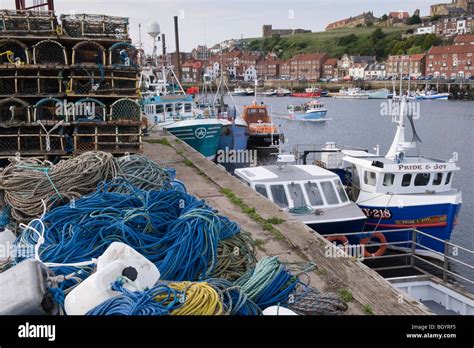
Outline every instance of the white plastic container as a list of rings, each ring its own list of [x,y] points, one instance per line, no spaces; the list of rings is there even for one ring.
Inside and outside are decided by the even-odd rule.
[[[143,290],[148,287],[152,287],[160,278],[160,273],[156,266],[147,259],[132,248],[122,243],[114,242],[109,247],[98,260],[97,271],[85,280],[67,295],[65,301],[65,310],[68,315],[83,315],[103,302],[121,294],[118,292],[111,290],[111,285],[120,277],[125,275],[129,280],[124,284],[124,288],[131,291]]]
[[[126,244],[118,242],[113,242],[102,255],[98,258],[97,271],[99,271],[114,261],[119,260],[136,269],[138,274],[135,284],[139,287],[150,287],[154,285],[160,277],[160,273],[156,266],[141,254]]]
[[[9,260],[8,259],[12,256],[13,244],[16,239],[16,237],[13,232],[7,229],[0,231],[0,262],[4,262]]]

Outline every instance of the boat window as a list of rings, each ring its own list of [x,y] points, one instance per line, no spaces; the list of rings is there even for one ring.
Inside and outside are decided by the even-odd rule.
[[[164,111],[164,105],[160,104],[156,105],[155,106],[155,112],[158,113],[163,113]]]
[[[395,176],[393,173],[387,173],[384,175],[383,186],[390,187],[388,186],[393,186],[394,182]]]
[[[452,172],[449,172],[447,175],[445,183],[445,185],[447,185],[451,182]]]
[[[402,180],[402,186],[405,187],[410,186],[412,177],[412,174],[404,174]]]
[[[287,208],[288,206],[288,200],[283,185],[271,185],[271,191],[274,203],[275,203],[282,208]]]
[[[259,193],[268,198],[267,190],[265,186],[266,185],[255,185],[255,190]]]
[[[300,184],[292,183],[288,185],[290,196],[293,202],[293,206],[297,208],[299,207],[303,207],[307,205],[303,194],[302,188]]]
[[[331,183],[332,182],[326,181],[325,182],[321,182],[322,191],[323,191],[325,197],[328,204],[338,204],[339,202],[335,191]]]
[[[166,104],[166,112],[173,112],[173,104]]]
[[[321,194],[318,187],[317,183],[313,182],[309,182],[305,184],[305,188],[310,202],[310,205],[315,206],[320,206],[324,204]]]
[[[415,180],[414,182],[415,186],[426,186],[429,184],[430,178],[431,177],[430,173],[420,173],[415,176]]]
[[[188,103],[184,104],[185,106],[185,112],[190,112],[192,108],[192,105]]]
[[[181,112],[183,107],[183,104],[182,103],[179,103],[175,104],[175,111],[177,112]]]
[[[334,183],[339,195],[339,197],[342,203],[349,201],[348,200],[347,195],[341,182],[337,179],[338,180],[334,180]]]
[[[433,185],[437,186],[442,184],[443,173],[436,173],[434,178],[433,181]]]
[[[364,183],[371,186],[375,186],[376,184],[376,173],[374,172],[369,171],[365,171],[364,174]]]

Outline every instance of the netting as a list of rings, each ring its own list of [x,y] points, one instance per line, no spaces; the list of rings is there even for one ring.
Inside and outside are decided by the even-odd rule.
[[[78,101],[74,104],[73,117],[73,121],[106,121],[106,108],[105,104],[98,100],[93,98],[85,98]]]
[[[109,37],[117,39],[128,39],[128,18],[122,17],[116,17],[101,15],[79,14],[74,15],[61,15],[61,23],[63,31],[66,35],[73,37]]]
[[[33,46],[33,54],[34,64],[52,64],[50,63],[68,65],[67,60],[66,51],[63,45],[56,41],[52,40],[44,40],[39,42]]]
[[[114,66],[129,67],[133,67],[138,68],[138,51],[134,46],[129,43],[125,42],[120,42],[116,43],[109,48],[109,64]]]
[[[103,66],[93,67],[89,67],[79,66],[74,68],[70,77],[70,93],[79,95],[96,94],[108,94],[112,89],[111,75],[106,75]]]
[[[65,138],[64,129],[62,126],[41,124],[42,125],[23,127],[19,128],[19,152],[22,153],[36,154],[53,153],[65,153]]]
[[[41,35],[50,35],[56,33],[57,19],[53,12],[40,11],[24,11],[4,10],[0,10],[0,35],[24,35],[28,34]]]
[[[29,64],[29,54],[28,47],[20,41],[13,39],[5,39],[0,41],[0,64]]]
[[[138,80],[136,75],[134,72],[118,71],[113,71],[113,90],[114,94],[128,96],[134,96],[138,95]]]
[[[88,126],[78,125],[74,127],[73,137],[74,139],[74,152],[79,153],[90,151],[97,150],[97,126]]]
[[[10,97],[12,98],[8,98],[0,100],[0,124],[5,124],[26,123],[31,122],[30,113],[30,104],[23,100],[16,98]]]
[[[19,151],[19,145],[18,141],[19,137],[18,135],[20,127],[14,127],[0,125],[0,155],[10,155],[14,154]]]
[[[124,98],[116,101],[111,105],[110,115],[110,119],[113,121],[121,120],[140,121],[141,119],[141,109],[139,104],[134,100],[128,98]]]
[[[69,112],[69,104],[65,101],[55,98],[44,98],[37,102],[33,107],[33,115],[34,121],[60,121],[62,120],[67,121]]]
[[[93,41],[84,41],[75,45],[72,50],[72,64],[85,64],[106,65],[106,56],[104,47],[98,43]]]
[[[11,96],[11,95],[16,93],[15,79],[15,75],[13,77],[9,71],[4,72],[0,71],[0,95],[5,96]]]
[[[38,94],[47,94],[49,95],[62,93],[63,89],[63,76],[61,71],[57,72],[58,71],[48,71],[44,70],[40,72],[38,79],[39,85],[39,89]]]

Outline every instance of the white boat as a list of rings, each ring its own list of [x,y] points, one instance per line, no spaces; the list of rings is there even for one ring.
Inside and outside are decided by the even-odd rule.
[[[368,94],[369,98],[367,99],[388,99],[389,97],[390,91],[387,89],[378,89],[380,90],[369,91]]]
[[[313,100],[301,105],[288,105],[288,109],[290,114],[290,118],[297,120],[308,121],[320,121],[324,120],[327,113],[327,108],[326,110],[325,104],[317,100]]]
[[[229,92],[230,95],[235,96],[247,96],[247,90],[243,88],[239,87],[236,87],[233,92]]]
[[[350,201],[338,175],[330,171],[315,165],[294,165],[295,159],[294,155],[284,155],[280,153],[278,157],[277,165],[264,166],[236,169],[233,173],[253,189],[285,210],[320,234],[327,234],[335,231],[348,233],[361,231],[366,220],[366,216],[356,204]]]
[[[275,91],[276,96],[283,97],[283,96],[287,96],[291,95],[291,91],[289,89],[283,88],[279,88]]]
[[[369,93],[366,91],[362,90],[359,88],[350,88],[346,90],[342,89],[336,94],[334,96],[335,99],[369,99]]]

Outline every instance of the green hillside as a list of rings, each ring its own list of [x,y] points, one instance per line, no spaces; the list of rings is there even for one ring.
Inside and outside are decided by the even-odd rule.
[[[432,46],[441,44],[441,40],[434,35],[415,35],[402,39],[402,35],[414,27],[405,27],[401,28],[395,27],[384,28],[370,27],[361,27],[357,28],[343,28],[323,32],[299,34],[281,37],[276,35],[270,38],[255,38],[246,40],[247,48],[253,51],[274,52],[282,59],[287,59],[298,53],[304,53],[325,52],[332,57],[339,57],[345,53],[353,55],[375,55],[379,58],[385,58],[390,54],[419,53],[424,52]]]

